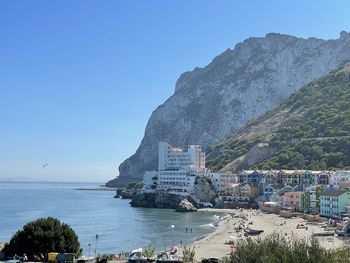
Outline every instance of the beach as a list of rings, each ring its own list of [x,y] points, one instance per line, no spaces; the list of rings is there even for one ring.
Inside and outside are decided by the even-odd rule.
[[[253,210],[219,209],[200,209],[200,211],[210,211],[223,212],[228,214],[219,223],[217,229],[203,238],[193,243],[196,253],[195,259],[198,261],[204,258],[214,257],[221,258],[230,254],[231,250],[230,245],[226,245],[224,241],[237,241],[245,237],[241,234],[236,232],[234,229],[238,224],[241,219],[239,218],[232,218],[231,214],[243,215],[248,218],[247,222],[252,222],[251,229],[261,229],[265,231],[258,236],[250,236],[254,239],[259,238],[263,238],[274,233],[276,233],[290,237],[309,239],[314,232],[320,232],[325,230],[320,225],[316,224],[307,223],[307,221],[301,218],[294,218],[286,219],[274,214],[269,214]],[[335,236],[333,237],[317,237],[322,247],[333,249],[334,248],[338,248],[344,245],[349,245],[348,241],[341,240],[341,239]],[[303,224],[308,228],[297,229],[297,224]]]

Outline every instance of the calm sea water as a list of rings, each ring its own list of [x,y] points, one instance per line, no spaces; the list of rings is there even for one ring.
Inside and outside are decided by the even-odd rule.
[[[128,251],[152,243],[158,250],[181,242],[188,243],[214,230],[211,224],[217,217],[212,213],[205,212],[189,213],[177,213],[169,209],[131,208],[128,200],[114,199],[114,192],[104,191],[79,191],[74,189],[83,187],[92,188],[99,186],[95,184],[77,183],[0,183],[0,242],[9,240],[15,232],[28,222],[38,218],[50,216],[55,217],[68,224],[76,231],[85,254],[89,255],[89,242],[92,256],[96,247],[97,253],[117,253],[123,251]],[[95,238],[96,234],[100,235],[97,242]],[[186,227],[192,231],[185,232]]]

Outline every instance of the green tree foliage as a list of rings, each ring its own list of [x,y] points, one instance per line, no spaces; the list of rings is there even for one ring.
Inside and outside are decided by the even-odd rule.
[[[56,218],[49,217],[47,218],[41,218],[26,224],[22,230],[17,231],[8,244],[5,245],[5,252],[7,255],[22,254],[26,253],[28,255],[37,255],[41,253],[57,252],[74,253],[79,254],[81,251],[77,235],[74,231],[68,224],[62,223]]]
[[[248,152],[250,148],[251,148],[258,143],[264,141],[264,138],[260,137],[256,137],[254,138],[250,138],[242,140],[232,139],[227,140],[222,142],[217,145],[213,146],[213,150],[209,149],[209,158],[207,162],[208,167],[214,170],[218,170],[222,168],[230,162],[235,159]],[[216,151],[216,157],[211,157],[213,154],[214,156]]]
[[[149,244],[144,248],[143,255],[144,257],[148,258],[152,258],[155,254],[155,248],[151,245],[153,244]]]
[[[226,263],[290,263],[328,263],[349,262],[350,258],[350,248],[343,248],[335,250],[327,250],[321,247],[317,239],[313,239],[309,240],[283,236],[276,234],[274,234],[263,239],[254,239],[249,238],[238,243],[236,251],[223,261]]]
[[[349,72],[350,66],[348,66],[334,71],[323,77],[305,86],[275,107],[250,125],[251,126],[269,118],[280,112],[289,112],[292,117],[288,118],[280,127],[279,129],[269,136],[270,147],[276,148],[276,153],[270,158],[250,168],[265,169],[310,169],[317,170],[350,168],[350,74]],[[210,159],[208,163],[209,167],[219,169],[242,154],[248,152],[251,147],[264,139],[257,136],[246,139],[235,140],[234,136],[223,141],[212,149],[208,159]],[[211,158],[209,157],[215,152],[215,148],[217,154]]]

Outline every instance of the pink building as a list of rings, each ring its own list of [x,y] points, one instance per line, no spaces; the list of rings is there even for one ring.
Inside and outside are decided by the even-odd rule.
[[[283,207],[288,207],[292,209],[293,210],[298,210],[300,206],[302,194],[303,196],[304,192],[298,191],[296,192],[286,192],[283,196],[282,203],[283,201]]]

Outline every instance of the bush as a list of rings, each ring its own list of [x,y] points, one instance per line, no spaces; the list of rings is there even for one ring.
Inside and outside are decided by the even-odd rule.
[[[38,255],[42,253],[56,252],[61,253],[72,253],[79,254],[81,253],[80,244],[77,236],[73,229],[68,224],[62,223],[56,218],[49,217],[47,218],[40,218],[35,221],[27,223],[22,230],[17,231],[8,244],[6,244],[4,250],[7,255],[22,254],[26,254],[30,257],[33,255]]]
[[[190,246],[184,246],[183,249],[182,254],[183,252],[183,262],[186,263],[192,263],[194,262],[195,252],[195,248]]]
[[[304,239],[298,239],[294,237],[290,238],[276,234],[272,234],[264,239],[258,239],[254,240],[249,238],[238,243],[238,246],[235,252],[229,257],[224,259],[224,263],[263,263],[267,262],[272,263],[323,263],[349,262],[350,258],[350,248],[344,248],[336,250],[327,250],[321,247],[317,239],[312,239],[308,240]]]
[[[149,244],[144,248],[143,255],[144,257],[148,258],[152,258],[155,254],[155,248],[151,245],[153,244]]]

